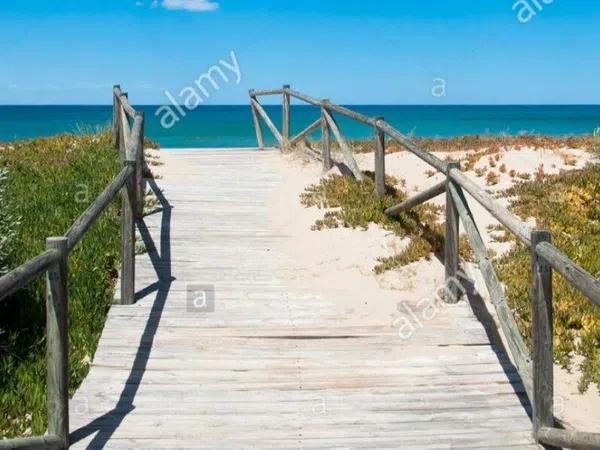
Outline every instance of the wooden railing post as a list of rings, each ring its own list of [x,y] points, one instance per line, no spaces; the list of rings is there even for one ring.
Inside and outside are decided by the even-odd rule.
[[[47,397],[48,419],[48,434],[60,437],[64,449],[69,448],[69,418],[68,401],[69,397],[68,386],[68,294],[67,283],[68,239],[64,237],[47,238],[47,249],[57,251],[60,255],[57,261],[47,270],[46,283],[47,339]]]
[[[125,305],[132,305],[135,301],[135,224],[134,215],[135,183],[133,174],[128,179],[125,185],[122,189],[122,208],[121,212],[122,228],[121,267],[121,289],[120,304]],[[125,166],[132,166],[135,174],[136,161],[129,156],[124,163]]]
[[[115,148],[119,145],[119,128],[120,116],[119,118],[120,105],[118,97],[116,92],[120,92],[120,85],[113,85],[113,121],[112,126],[113,144]]]
[[[554,427],[553,397],[554,393],[553,370],[553,341],[552,270],[549,264],[537,254],[536,247],[541,242],[551,242],[551,232],[535,230],[531,234],[532,306],[531,304],[532,320],[533,364],[533,416],[534,434],[537,439],[537,433],[542,427]]]
[[[375,126],[374,128],[375,132],[375,152],[374,156],[375,160],[374,168],[375,172],[375,191],[379,198],[383,198],[385,195],[385,134],[379,127]],[[374,119],[376,124],[379,121],[383,121],[384,117],[377,117]]]
[[[282,135],[283,141],[282,148],[287,151],[289,147],[290,127],[290,95],[289,93],[290,85],[283,85],[283,95],[282,128]]]
[[[124,111],[119,99],[118,115],[119,123],[119,130],[118,134],[119,138],[119,153],[122,161],[126,161],[126,144],[127,146],[126,137],[126,133],[123,127],[123,122],[128,122],[127,115]],[[121,95],[127,98],[129,94],[125,93],[121,93]]]
[[[329,123],[328,123],[326,110],[324,106],[321,106],[321,123],[322,145],[322,149],[323,171],[325,172],[329,171],[332,167],[331,154],[331,137]],[[327,99],[322,102],[325,103],[330,103]]]
[[[136,112],[136,119],[141,121],[140,131],[138,140],[135,144],[136,146],[135,150],[136,154],[136,173],[135,177],[136,181],[136,193],[135,197],[136,201],[136,219],[140,219],[143,218],[145,194],[145,180],[143,175],[144,165],[144,152],[145,116],[143,112]]]
[[[260,150],[263,150],[265,147],[264,140],[264,136],[262,126],[258,112],[252,101],[256,99],[255,91],[252,88],[249,92],[251,108],[255,130],[257,140],[257,144]]]
[[[449,174],[452,169],[458,169],[461,165],[455,161],[447,164],[446,197],[446,212],[445,235],[445,249],[444,253],[445,275],[445,287],[444,294],[446,303],[455,303],[459,301],[460,293],[457,277],[459,265],[459,218],[457,209],[450,191],[450,185],[452,181]]]

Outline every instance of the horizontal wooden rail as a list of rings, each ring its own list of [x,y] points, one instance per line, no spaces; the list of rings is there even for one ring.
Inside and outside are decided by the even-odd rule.
[[[564,430],[555,428],[543,427],[538,431],[537,436],[540,442],[557,447],[574,448],[584,448],[587,450],[595,449],[600,449],[600,433],[592,433],[569,430]]]
[[[251,91],[253,95],[258,96],[264,96],[279,95],[283,94],[284,90],[280,88],[278,89],[271,89],[257,90],[253,90]]]
[[[600,307],[600,282],[590,274],[558,250],[554,245],[545,242],[537,245],[536,248],[537,253],[553,268],[562,275],[575,287],[591,301]]]
[[[15,292],[34,280],[46,271],[51,265],[55,263],[59,256],[57,252],[53,250],[48,250],[31,259],[20,266],[14,269],[0,278],[0,302]]]
[[[75,222],[65,235],[68,239],[68,247],[69,253],[75,247],[85,234],[107,207],[117,196],[127,181],[133,174],[134,168],[126,165],[107,187]]]
[[[63,443],[61,439],[57,436],[46,435],[48,436],[33,437],[4,440],[0,440],[0,450],[64,450]]]
[[[396,216],[417,206],[443,194],[446,189],[446,182],[445,180],[428,189],[400,203],[385,210],[385,214],[389,216]]]

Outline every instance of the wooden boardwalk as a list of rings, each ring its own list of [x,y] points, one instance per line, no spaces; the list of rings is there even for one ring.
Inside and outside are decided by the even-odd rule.
[[[346,294],[342,285],[322,292],[289,284],[278,268],[295,256],[286,250],[292,236],[272,228],[269,197],[286,183],[277,170],[278,151],[164,151],[164,178],[156,181],[162,211],[146,217],[140,231],[150,253],[137,257],[136,287],[139,300],[134,306],[113,306],[89,375],[71,402],[71,448],[106,449],[470,449],[536,448],[531,437],[531,424],[519,377],[503,352],[495,348],[466,302],[448,308],[446,315],[426,323],[411,339],[401,339],[391,323],[347,323],[340,317]],[[214,311],[206,309],[198,301],[199,285],[215,286]]]

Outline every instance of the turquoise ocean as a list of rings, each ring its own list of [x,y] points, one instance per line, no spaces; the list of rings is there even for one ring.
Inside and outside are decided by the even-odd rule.
[[[419,137],[447,137],[464,135],[489,134],[499,135],[542,134],[558,136],[590,134],[600,125],[600,106],[405,106],[351,105],[352,109],[369,116],[382,116],[401,132]],[[158,106],[135,106],[139,110],[144,111],[146,116],[146,135],[166,148],[216,147],[248,147],[257,146],[249,105],[237,106],[203,106],[189,112],[171,129],[163,129],[156,114]],[[15,140],[66,133],[87,133],[109,125],[112,115],[112,106],[0,106],[0,142],[10,142]],[[317,108],[303,105],[293,105],[291,110],[292,132],[298,132],[318,118],[320,114]],[[337,117],[342,130],[347,139],[363,139],[372,137],[372,129],[343,117]],[[278,127],[281,121],[281,106],[268,106],[264,107]],[[267,141],[272,144],[274,140],[265,126]],[[312,136],[318,138],[318,132]]]

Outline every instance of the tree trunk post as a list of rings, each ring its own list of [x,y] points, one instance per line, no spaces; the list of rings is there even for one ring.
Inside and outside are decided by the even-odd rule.
[[[375,187],[376,193],[379,198],[383,198],[385,194],[385,134],[379,127],[375,126],[374,128],[375,132],[375,162],[374,166],[375,176]],[[383,121],[384,117],[377,117],[374,121]]]
[[[67,245],[68,239],[64,237],[47,238],[47,249],[56,251],[60,254],[57,262],[47,271],[46,280],[47,350],[47,397],[48,419],[48,434],[57,436],[62,440],[64,450],[69,447],[69,411],[68,407],[69,393],[68,388],[69,382],[68,373],[68,298],[67,275],[68,250]]]
[[[321,119],[322,149],[323,171],[326,172],[330,170],[332,166],[331,155],[331,136],[330,131],[329,124],[326,117],[326,110],[323,105],[321,108]],[[330,100],[323,100],[323,103],[328,103]]]
[[[117,89],[120,93],[120,85],[113,85],[113,119],[112,126],[113,144],[115,148],[119,146],[119,123],[120,119],[119,114],[120,105],[119,100],[115,92]]]
[[[257,144],[260,150],[264,150],[265,146],[264,141],[264,136],[262,126],[258,112],[255,107],[251,101],[251,107],[257,142]],[[250,99],[256,99],[255,91],[252,88],[249,92]]]
[[[142,218],[144,213],[145,193],[144,164],[145,156],[144,157],[145,123],[145,116],[143,112],[136,112],[136,118],[141,121],[141,127],[138,141],[136,144],[136,172],[135,176],[136,182],[136,212],[135,216],[138,220]]]
[[[289,150],[290,124],[290,95],[289,93],[290,85],[283,85],[283,100],[282,123],[282,131],[283,145],[282,143],[283,150]]]
[[[542,242],[551,242],[551,233],[547,231],[535,230],[531,235],[532,305],[531,304],[532,320],[533,362],[533,416],[534,434],[537,438],[538,431],[543,427],[553,428],[554,424],[553,398],[554,392],[553,369],[553,320],[552,291],[552,268],[546,261],[537,254],[536,249],[537,245]]]
[[[447,170],[446,191],[446,212],[445,235],[444,264],[445,262],[445,285],[444,294],[446,303],[457,303],[460,298],[460,293],[458,276],[459,262],[459,219],[458,212],[449,188],[452,181],[448,175],[451,170],[460,168],[460,163],[453,162],[448,164]]]
[[[122,190],[122,210],[121,208],[122,232],[121,261],[121,292],[120,305],[132,305],[135,301],[135,222],[134,218],[135,180],[135,176],[130,176]],[[134,168],[134,174],[136,164],[135,160],[129,159],[124,162],[124,166],[130,166]]]

